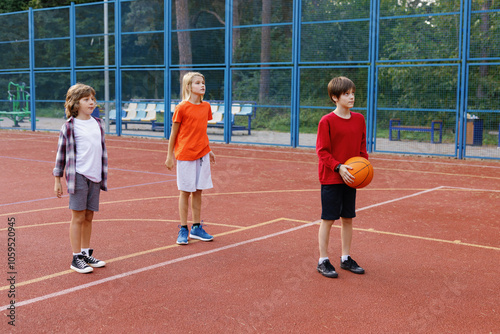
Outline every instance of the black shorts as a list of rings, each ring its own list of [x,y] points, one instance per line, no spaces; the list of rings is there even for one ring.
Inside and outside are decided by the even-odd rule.
[[[321,192],[322,212],[321,219],[326,220],[337,220],[341,217],[346,218],[353,218],[356,216],[355,211],[356,193],[356,189],[350,187],[344,184],[335,184],[331,185],[321,185]]]

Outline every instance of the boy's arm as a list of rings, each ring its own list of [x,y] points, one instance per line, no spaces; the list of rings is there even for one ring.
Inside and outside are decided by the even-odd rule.
[[[54,190],[55,195],[60,199],[63,193],[61,182],[61,177],[57,177],[56,175],[55,179],[55,183]]]
[[[215,164],[216,160],[215,162],[215,155],[212,150],[211,152],[210,150],[209,154],[210,160],[211,163]]]
[[[172,125],[172,130],[169,141],[168,147],[167,158],[165,162],[166,167],[170,170],[173,168],[174,164],[174,158],[173,160],[175,143],[178,132],[181,123],[175,122]]]
[[[340,162],[335,159],[332,154],[331,142],[329,132],[330,134],[328,123],[320,121],[318,128],[316,147],[317,154],[323,165],[332,170],[336,169],[335,168]]]
[[[56,157],[55,166],[53,170],[53,175],[56,176],[62,177],[63,176],[66,160],[66,151],[67,139],[65,135],[66,131],[64,125],[63,128],[60,133],[58,143],[58,147]]]
[[[60,180],[63,175],[66,161],[66,148],[67,140],[65,134],[66,130],[64,125],[60,132],[58,143],[58,148],[57,150],[55,166],[53,170],[53,174],[55,178],[54,192],[59,199],[62,195],[62,189],[61,180]]]
[[[368,159],[369,157],[367,152],[366,135],[366,124],[363,118],[363,127],[361,144],[360,151],[360,156],[366,158],[364,159]]]

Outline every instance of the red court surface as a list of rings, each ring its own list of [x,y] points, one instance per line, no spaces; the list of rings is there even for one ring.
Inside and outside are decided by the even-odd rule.
[[[319,255],[317,237],[321,209],[316,154],[312,149],[211,144],[217,160],[212,169],[214,188],[203,193],[202,217],[207,231],[215,236],[213,243],[190,241],[189,245],[176,245],[179,220],[175,173],[165,168],[167,142],[163,140],[125,137],[107,137],[109,160],[109,191],[101,193],[100,211],[95,214],[91,244],[97,257],[107,262],[107,266],[85,275],[70,271],[71,253],[68,231],[71,216],[66,195],[60,200],[53,195],[53,170],[58,133],[0,131],[1,149],[0,233],[2,280],[0,295],[3,317],[0,326],[2,332],[35,333],[500,333],[500,213],[500,162],[372,154],[370,158],[375,170],[374,182],[358,192],[352,256],[366,271],[366,275],[357,275],[340,269],[340,231],[338,221],[331,234],[330,257],[340,276],[336,279],[323,278],[316,270]],[[15,243],[9,251],[7,243]]]

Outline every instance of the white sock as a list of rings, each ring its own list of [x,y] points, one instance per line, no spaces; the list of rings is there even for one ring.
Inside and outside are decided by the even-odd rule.
[[[85,254],[85,256],[89,256],[89,249],[91,248],[82,248],[81,251],[83,251],[81,252]]]
[[[82,255],[81,253],[73,253],[73,256]]]
[[[349,256],[350,255],[342,255],[341,258],[341,262],[347,261]]]
[[[319,263],[320,264],[325,260],[329,260],[329,258],[327,257],[320,257],[319,260],[318,264]]]

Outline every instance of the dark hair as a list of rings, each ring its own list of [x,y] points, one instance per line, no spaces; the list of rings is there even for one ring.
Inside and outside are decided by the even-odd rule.
[[[333,102],[333,96],[339,98],[341,94],[345,93],[351,90],[355,92],[356,88],[354,82],[349,79],[346,77],[339,76],[341,77],[336,77],[331,80],[328,85],[328,93],[329,97]]]
[[[92,96],[95,102],[95,90],[90,86],[78,83],[69,88],[66,97],[65,107],[65,111],[67,118],[74,117],[78,116],[79,102],[81,99],[90,96]]]

